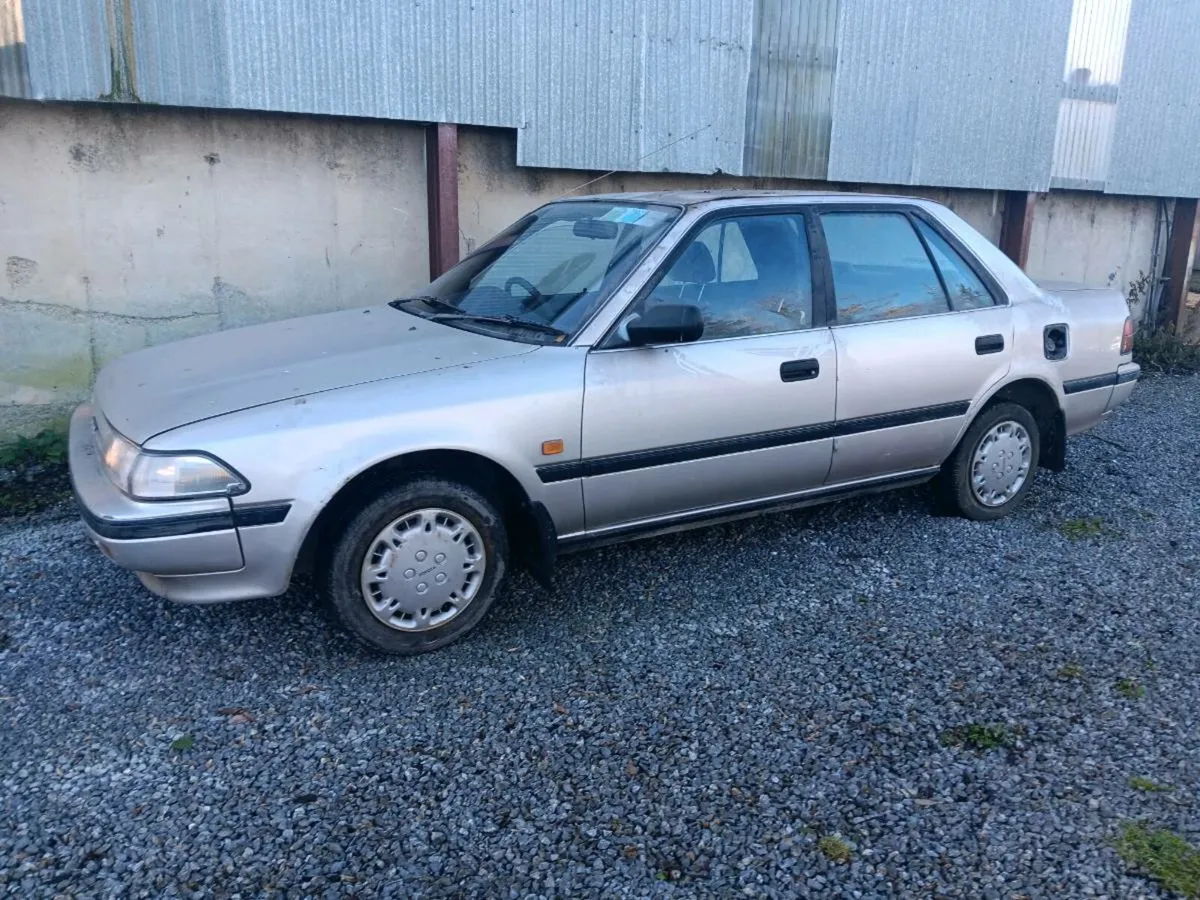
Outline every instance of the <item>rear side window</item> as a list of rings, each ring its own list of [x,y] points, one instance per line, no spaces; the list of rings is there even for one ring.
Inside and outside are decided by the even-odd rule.
[[[833,212],[822,214],[821,221],[831,262],[839,325],[944,313],[950,310],[945,292],[922,243],[907,217],[900,213]]]
[[[995,306],[995,299],[983,283],[961,256],[927,223],[918,218],[917,227],[926,241],[948,291],[951,307],[955,310],[969,310]]]

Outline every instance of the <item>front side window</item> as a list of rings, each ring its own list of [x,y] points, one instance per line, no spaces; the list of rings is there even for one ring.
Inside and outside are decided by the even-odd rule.
[[[689,241],[667,270],[631,312],[636,315],[651,305],[662,303],[695,305],[700,310],[704,324],[702,340],[750,336],[795,331],[812,326],[812,287],[810,258],[803,217],[796,215],[746,215],[720,219],[705,227]]]
[[[514,337],[540,336],[562,340],[576,333],[681,214],[677,207],[582,200],[550,204],[522,219],[437,279],[419,296],[393,302],[393,306],[453,325],[488,331],[502,330]]]
[[[944,313],[949,310],[947,298],[929,257],[906,215],[899,213],[853,212],[822,213],[821,220],[831,265],[839,325]]]
[[[955,310],[979,309],[995,305],[995,300],[987,288],[970,267],[942,236],[927,223],[918,218],[917,226],[928,246],[945,284],[949,296],[951,307]]]

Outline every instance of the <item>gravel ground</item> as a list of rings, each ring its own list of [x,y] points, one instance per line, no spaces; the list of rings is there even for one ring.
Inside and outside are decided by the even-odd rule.
[[[1200,563],[1200,380],[1157,378],[1139,385],[1132,402],[1090,435],[1072,440],[1069,472],[1042,476],[1027,508],[993,526],[931,516],[921,490],[568,557],[550,594],[519,578],[475,637],[430,657],[373,659],[331,628],[306,589],[276,601],[193,609],[158,602],[91,548],[73,520],[10,525],[0,531],[0,890],[12,895],[249,896],[491,896],[1156,897],[1159,889],[1123,864],[1108,845],[1122,820],[1145,819],[1200,843],[1200,626],[1196,568]],[[943,744],[944,731],[973,723],[1004,726],[1010,745],[988,752]],[[830,862],[817,845],[838,835],[852,852],[849,863]],[[1174,786],[1173,792],[1139,793],[1127,783],[1135,775]]]

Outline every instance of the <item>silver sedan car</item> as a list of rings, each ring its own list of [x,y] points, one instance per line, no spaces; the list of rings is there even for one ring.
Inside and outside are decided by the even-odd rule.
[[[1041,467],[1062,469],[1067,436],[1091,427],[1129,397],[1140,370],[1131,360],[1132,325],[1119,292],[1036,284],[966,222],[939,204],[908,198],[759,192],[683,192],[611,195],[555,201],[527,215],[420,292],[390,303],[232,330],[142,350],[114,362],[99,374],[92,402],[74,413],[69,461],[86,528],[100,548],[157,594],[187,604],[273,597],[286,591],[296,571],[311,571],[342,623],[367,644],[393,654],[432,651],[479,625],[515,565],[547,581],[559,551],[934,480],[942,502],[972,520],[995,520],[1020,506]]]

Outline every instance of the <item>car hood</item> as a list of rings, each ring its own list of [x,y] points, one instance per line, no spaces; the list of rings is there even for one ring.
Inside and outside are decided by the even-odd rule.
[[[139,443],[176,427],[243,409],[343,387],[531,352],[536,346],[473,333],[423,319],[384,305],[303,317],[204,335],[137,351],[106,366],[98,376],[93,403],[119,432]]]

